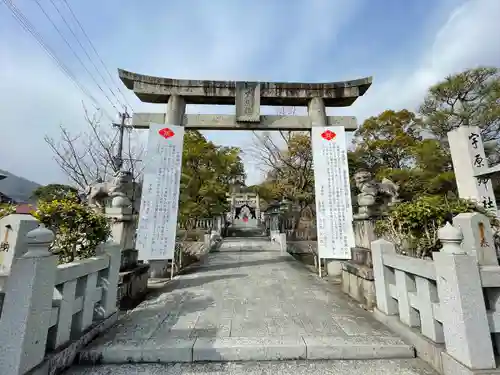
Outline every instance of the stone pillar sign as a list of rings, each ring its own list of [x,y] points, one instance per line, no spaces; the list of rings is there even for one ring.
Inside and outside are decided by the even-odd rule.
[[[173,259],[175,245],[178,209],[179,193],[182,159],[184,128],[180,126],[161,124],[151,124],[150,129],[144,174],[144,178],[136,246],[141,260],[162,260]]]
[[[11,214],[0,219],[0,273],[9,273],[14,259],[21,257],[26,248],[26,234],[35,229],[39,226],[39,221],[30,215],[20,214]]]
[[[488,162],[485,153],[480,130],[477,126],[467,127],[463,126],[449,132],[448,137],[453,165],[459,194],[460,198],[473,200],[496,215],[497,213],[497,207],[490,176],[488,175],[489,171]]]
[[[353,218],[350,189],[345,130],[343,126],[313,126],[311,134],[314,166],[317,224],[318,240],[318,254],[319,258],[336,259],[351,259],[351,249],[355,244],[352,224]]]

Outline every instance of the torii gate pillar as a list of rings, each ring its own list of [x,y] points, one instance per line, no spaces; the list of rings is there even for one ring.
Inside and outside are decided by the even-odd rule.
[[[167,104],[167,109],[165,119],[165,123],[170,124],[181,124],[183,120],[185,113],[186,104],[185,100],[182,96],[178,95],[173,95],[169,97]]]

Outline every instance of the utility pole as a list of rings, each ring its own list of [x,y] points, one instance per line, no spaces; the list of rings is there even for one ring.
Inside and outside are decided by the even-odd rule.
[[[124,137],[125,125],[125,121],[131,117],[128,113],[126,108],[125,108],[123,113],[120,113],[120,117],[121,121],[119,124],[113,122],[113,126],[119,128],[119,135],[117,148],[114,160],[116,170],[120,170],[122,168],[123,164],[123,147]]]

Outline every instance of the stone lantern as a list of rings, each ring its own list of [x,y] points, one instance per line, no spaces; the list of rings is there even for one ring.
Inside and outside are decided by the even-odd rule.
[[[272,201],[269,205],[266,211],[270,218],[269,230],[272,231],[278,231],[279,229],[279,219],[281,212],[281,203],[278,201]]]
[[[245,175],[241,174],[242,175],[237,175],[237,176],[233,178],[230,184],[230,193],[233,194],[241,193],[242,190],[245,185]]]
[[[291,202],[284,198],[283,198],[279,205],[278,227],[278,228],[282,234],[285,230],[286,213],[291,209],[290,204]]]

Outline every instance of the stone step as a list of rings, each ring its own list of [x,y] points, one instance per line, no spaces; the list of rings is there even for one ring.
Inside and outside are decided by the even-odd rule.
[[[224,238],[224,240],[223,244],[232,243],[237,243],[242,245],[242,246],[256,242],[257,243],[262,243],[266,242],[270,244],[271,244],[271,241],[269,236],[260,236],[258,237],[252,238],[240,237],[236,237]]]
[[[237,228],[235,229],[228,229],[226,238],[233,238],[237,237],[242,238],[266,237],[268,237],[263,230],[259,229],[241,229]]]
[[[78,360],[80,364],[91,364],[106,363],[110,364],[141,363],[202,362],[247,361],[316,360],[354,360],[415,358],[415,348],[406,344],[400,338],[380,336],[311,337],[307,336],[295,337],[228,337],[181,339],[168,338],[160,340],[151,339],[145,340],[128,340],[123,342],[95,343],[88,346],[80,352]]]
[[[324,374],[335,375],[386,375],[390,374],[405,375],[438,375],[419,359],[398,359],[396,360],[368,360],[310,361],[306,360],[298,361],[252,362],[238,362],[163,364],[134,364],[87,366],[76,366],[64,373],[68,375],[130,375],[134,374],[149,375],[214,375],[218,374],[245,375],[320,375]]]

